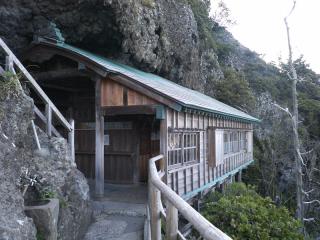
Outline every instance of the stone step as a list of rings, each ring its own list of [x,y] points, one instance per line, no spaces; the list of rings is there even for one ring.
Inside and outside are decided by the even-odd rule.
[[[104,201],[94,201],[93,200],[92,205],[94,212],[94,216],[98,216],[102,214],[107,215],[132,216],[133,217],[146,217],[146,204],[141,204],[124,202]]]
[[[114,213],[110,215],[106,213],[102,213],[94,217],[95,221],[89,228],[85,236],[84,240],[143,240],[144,225],[146,217],[144,216],[115,215]]]

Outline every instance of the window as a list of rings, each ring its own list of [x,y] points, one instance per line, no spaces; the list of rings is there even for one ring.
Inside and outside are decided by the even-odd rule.
[[[198,162],[200,157],[200,131],[189,131],[174,129],[169,132],[168,137],[168,165],[170,166],[179,164],[183,164],[193,162]]]
[[[224,130],[224,152],[225,156],[227,154],[235,153],[249,149],[248,148],[248,132],[237,130]]]
[[[242,151],[252,152],[252,131],[237,130],[229,129],[220,129],[208,127],[208,161],[210,166],[215,167],[222,163],[225,157],[230,154],[238,153]]]
[[[228,133],[224,133],[224,154],[227,154],[229,151],[229,134]]]
[[[223,157],[225,153],[225,152],[229,151],[230,146],[229,141],[230,136],[227,132],[226,134],[223,129],[208,128],[207,136],[208,148],[208,162],[209,166],[214,167],[215,167],[223,163]]]

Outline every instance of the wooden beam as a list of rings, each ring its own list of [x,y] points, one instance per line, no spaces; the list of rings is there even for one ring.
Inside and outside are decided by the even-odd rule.
[[[39,42],[40,43],[35,44],[28,49],[28,50],[24,52],[23,60],[24,58],[24,60],[32,58],[32,56],[36,54],[36,58],[31,59],[36,61],[38,57],[42,55],[46,55],[45,59],[51,58],[51,56],[58,55],[63,56],[72,60],[76,62],[84,64],[85,66],[93,71],[103,77],[106,77],[107,73],[108,72],[103,69],[103,67],[99,65],[95,62],[85,57],[70,50],[63,48],[51,43],[43,41]],[[40,60],[43,61],[43,59]]]
[[[96,127],[96,131],[95,156],[95,189],[96,195],[100,197],[104,196],[104,140],[104,118],[101,114],[101,79],[97,77],[96,81],[95,90],[95,109]]]
[[[138,105],[136,106],[122,106],[106,107],[102,107],[101,110],[103,115],[113,116],[118,115],[134,115],[139,114],[152,115],[156,114],[156,107],[158,106],[152,105]]]
[[[75,78],[82,77],[88,77],[88,73],[87,75],[84,71],[79,71],[79,69],[75,68],[66,68],[64,69],[55,70],[44,72],[36,73],[32,74],[35,79],[39,82],[41,83],[42,82],[59,79]]]
[[[72,92],[76,93],[79,92],[83,92],[88,91],[87,87],[85,90],[84,88],[82,89],[73,88],[69,87],[65,87],[57,85],[52,84],[38,83],[42,86],[40,87],[54,89],[68,92]]]

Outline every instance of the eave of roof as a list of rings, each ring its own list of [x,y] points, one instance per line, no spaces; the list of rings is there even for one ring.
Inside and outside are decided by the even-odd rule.
[[[48,41],[44,39],[39,39],[38,44],[48,45],[72,53],[89,60],[105,71],[125,76],[146,87],[180,104],[185,111],[194,110],[203,111],[218,116],[229,119],[234,119],[247,122],[260,122],[260,120],[249,115],[237,109],[223,103],[206,95],[191,89],[184,87],[162,77],[149,73],[144,72],[134,68],[94,54],[62,42],[58,42]]]

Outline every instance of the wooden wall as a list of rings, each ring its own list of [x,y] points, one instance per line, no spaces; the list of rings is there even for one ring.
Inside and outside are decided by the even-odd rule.
[[[102,81],[101,105],[102,107],[119,106],[124,106],[147,105],[151,105],[156,104],[158,103],[154,100],[138,92],[124,86],[114,81],[109,78],[107,78]]]
[[[208,154],[207,131],[208,127],[215,127],[239,129],[252,130],[252,124],[228,120],[220,119],[211,116],[205,115],[173,111],[175,110],[167,109],[167,125],[168,129],[173,128],[177,128],[199,130],[200,134],[200,158],[198,162],[183,165],[179,167],[173,168],[167,165],[166,167],[167,175],[167,184],[180,195],[184,195],[194,191],[212,181],[229,172],[248,161],[253,159],[252,151],[249,153],[243,152],[228,156],[224,163],[216,167],[209,167],[207,158]]]

